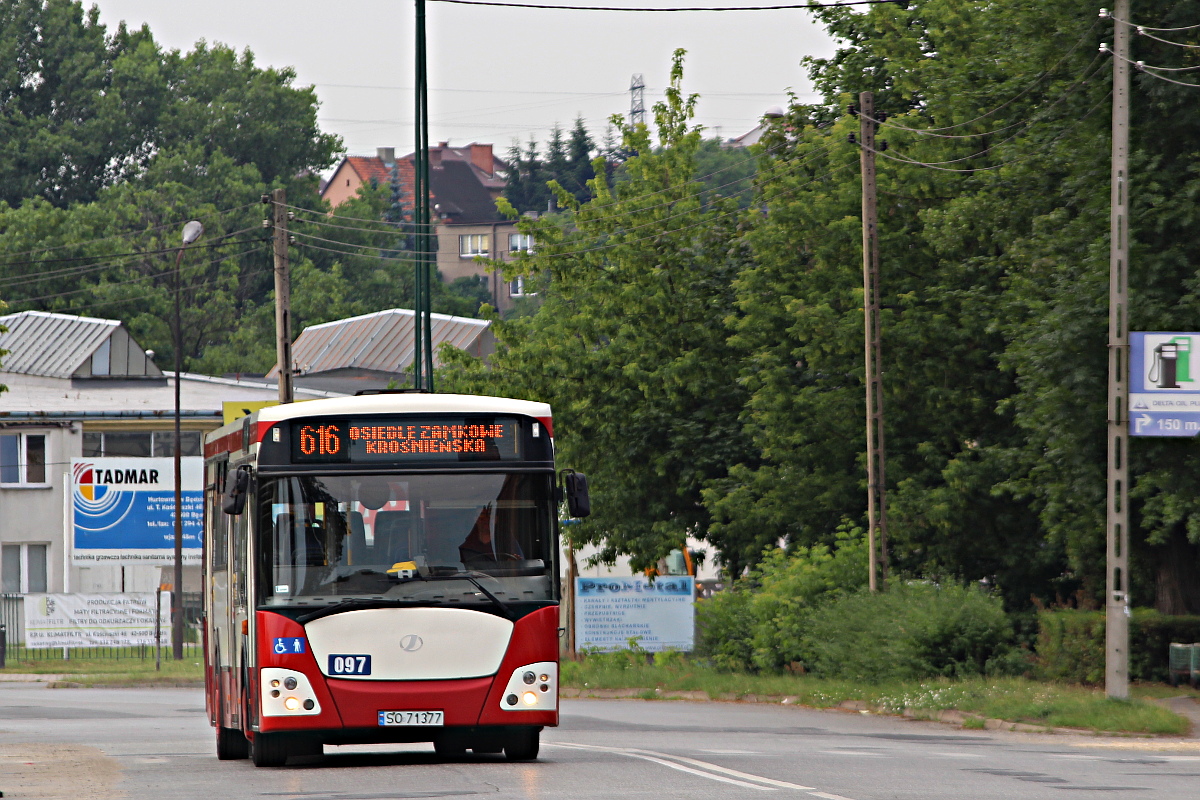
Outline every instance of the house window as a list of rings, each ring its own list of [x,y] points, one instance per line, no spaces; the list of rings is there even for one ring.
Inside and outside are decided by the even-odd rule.
[[[86,458],[105,457],[172,457],[174,453],[174,431],[110,432],[91,432],[84,432],[82,456]],[[202,454],[200,431],[181,431],[181,455],[186,456],[198,456]]]
[[[510,253],[524,252],[528,253],[532,253],[534,249],[533,238],[532,234],[513,233],[509,235],[509,249]]]
[[[486,234],[463,234],[459,236],[460,244],[460,257],[489,256],[489,236]]]
[[[0,434],[0,484],[17,486],[26,485],[45,485],[47,481],[46,464],[46,435],[17,433],[15,434]]]
[[[0,591],[7,593],[43,593],[48,590],[47,578],[48,544],[5,544],[0,549]]]
[[[536,292],[526,291],[525,279],[522,275],[509,282],[509,291],[510,297],[519,297],[536,294]]]

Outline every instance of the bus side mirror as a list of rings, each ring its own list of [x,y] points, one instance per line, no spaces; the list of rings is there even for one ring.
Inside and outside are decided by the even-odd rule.
[[[245,467],[240,467],[228,475],[226,485],[225,495],[222,505],[222,510],[229,515],[239,515],[243,512],[249,485],[249,470]]]
[[[582,518],[590,515],[591,509],[587,479],[584,474],[573,470],[563,470],[563,484],[565,492],[569,516],[573,518]]]

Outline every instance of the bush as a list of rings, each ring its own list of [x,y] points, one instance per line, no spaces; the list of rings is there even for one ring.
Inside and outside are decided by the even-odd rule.
[[[958,677],[1011,672],[1019,659],[1012,642],[1012,629],[999,600],[978,589],[924,584],[895,585],[879,595],[861,591],[826,604],[807,616],[802,645],[804,665],[812,674],[873,682],[920,679],[935,676]]]
[[[804,621],[811,610],[831,598],[854,590],[866,583],[867,557],[865,538],[861,529],[846,523],[838,529],[834,548],[820,544],[809,547],[798,546],[789,551],[770,547],[754,572],[728,590],[697,604],[697,654],[711,659],[718,668],[737,671],[777,671],[800,659]]]
[[[1040,611],[1037,647],[1037,675],[1040,679],[1087,685],[1101,685],[1105,678],[1106,623],[1104,611],[1085,611],[1070,609]],[[1134,680],[1164,682],[1169,680],[1169,643],[1174,642],[1188,643],[1200,642],[1200,616],[1165,616],[1152,609],[1134,609],[1130,621],[1130,653],[1129,676]]]

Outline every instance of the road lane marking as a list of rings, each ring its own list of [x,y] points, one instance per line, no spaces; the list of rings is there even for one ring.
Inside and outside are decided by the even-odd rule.
[[[659,758],[642,752],[629,749],[582,745],[567,743],[553,743],[554,746],[585,750],[593,750],[613,753],[656,763],[674,769],[713,780],[746,788],[750,788],[765,791],[772,791],[771,787],[725,777],[685,766],[663,758]]]
[[[677,755],[633,748],[626,748],[559,742],[551,743],[546,741],[547,746],[553,746],[612,753],[649,761],[713,780],[763,790],[774,790],[780,788],[804,792],[824,800],[852,800],[851,798],[819,791],[815,788],[769,778],[732,769],[708,762]]]

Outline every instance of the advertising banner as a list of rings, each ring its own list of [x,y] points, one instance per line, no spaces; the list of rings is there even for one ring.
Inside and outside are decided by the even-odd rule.
[[[174,561],[174,460],[170,458],[94,458],[72,460],[72,490],[73,564],[93,565],[98,563],[168,565]],[[200,564],[203,511],[203,458],[189,457],[182,460],[183,564]]]
[[[691,651],[694,641],[694,607],[695,585],[693,576],[661,577],[652,582],[647,577],[576,578],[575,598],[576,644],[578,648],[609,651],[627,648],[635,638],[638,647],[651,652],[667,650]]]
[[[33,648],[116,646],[120,647],[153,646],[156,642],[155,612],[156,608],[155,592],[144,593],[83,595],[79,594],[27,594],[23,601],[26,647]],[[171,593],[162,592],[159,630],[163,647],[171,645]]]

